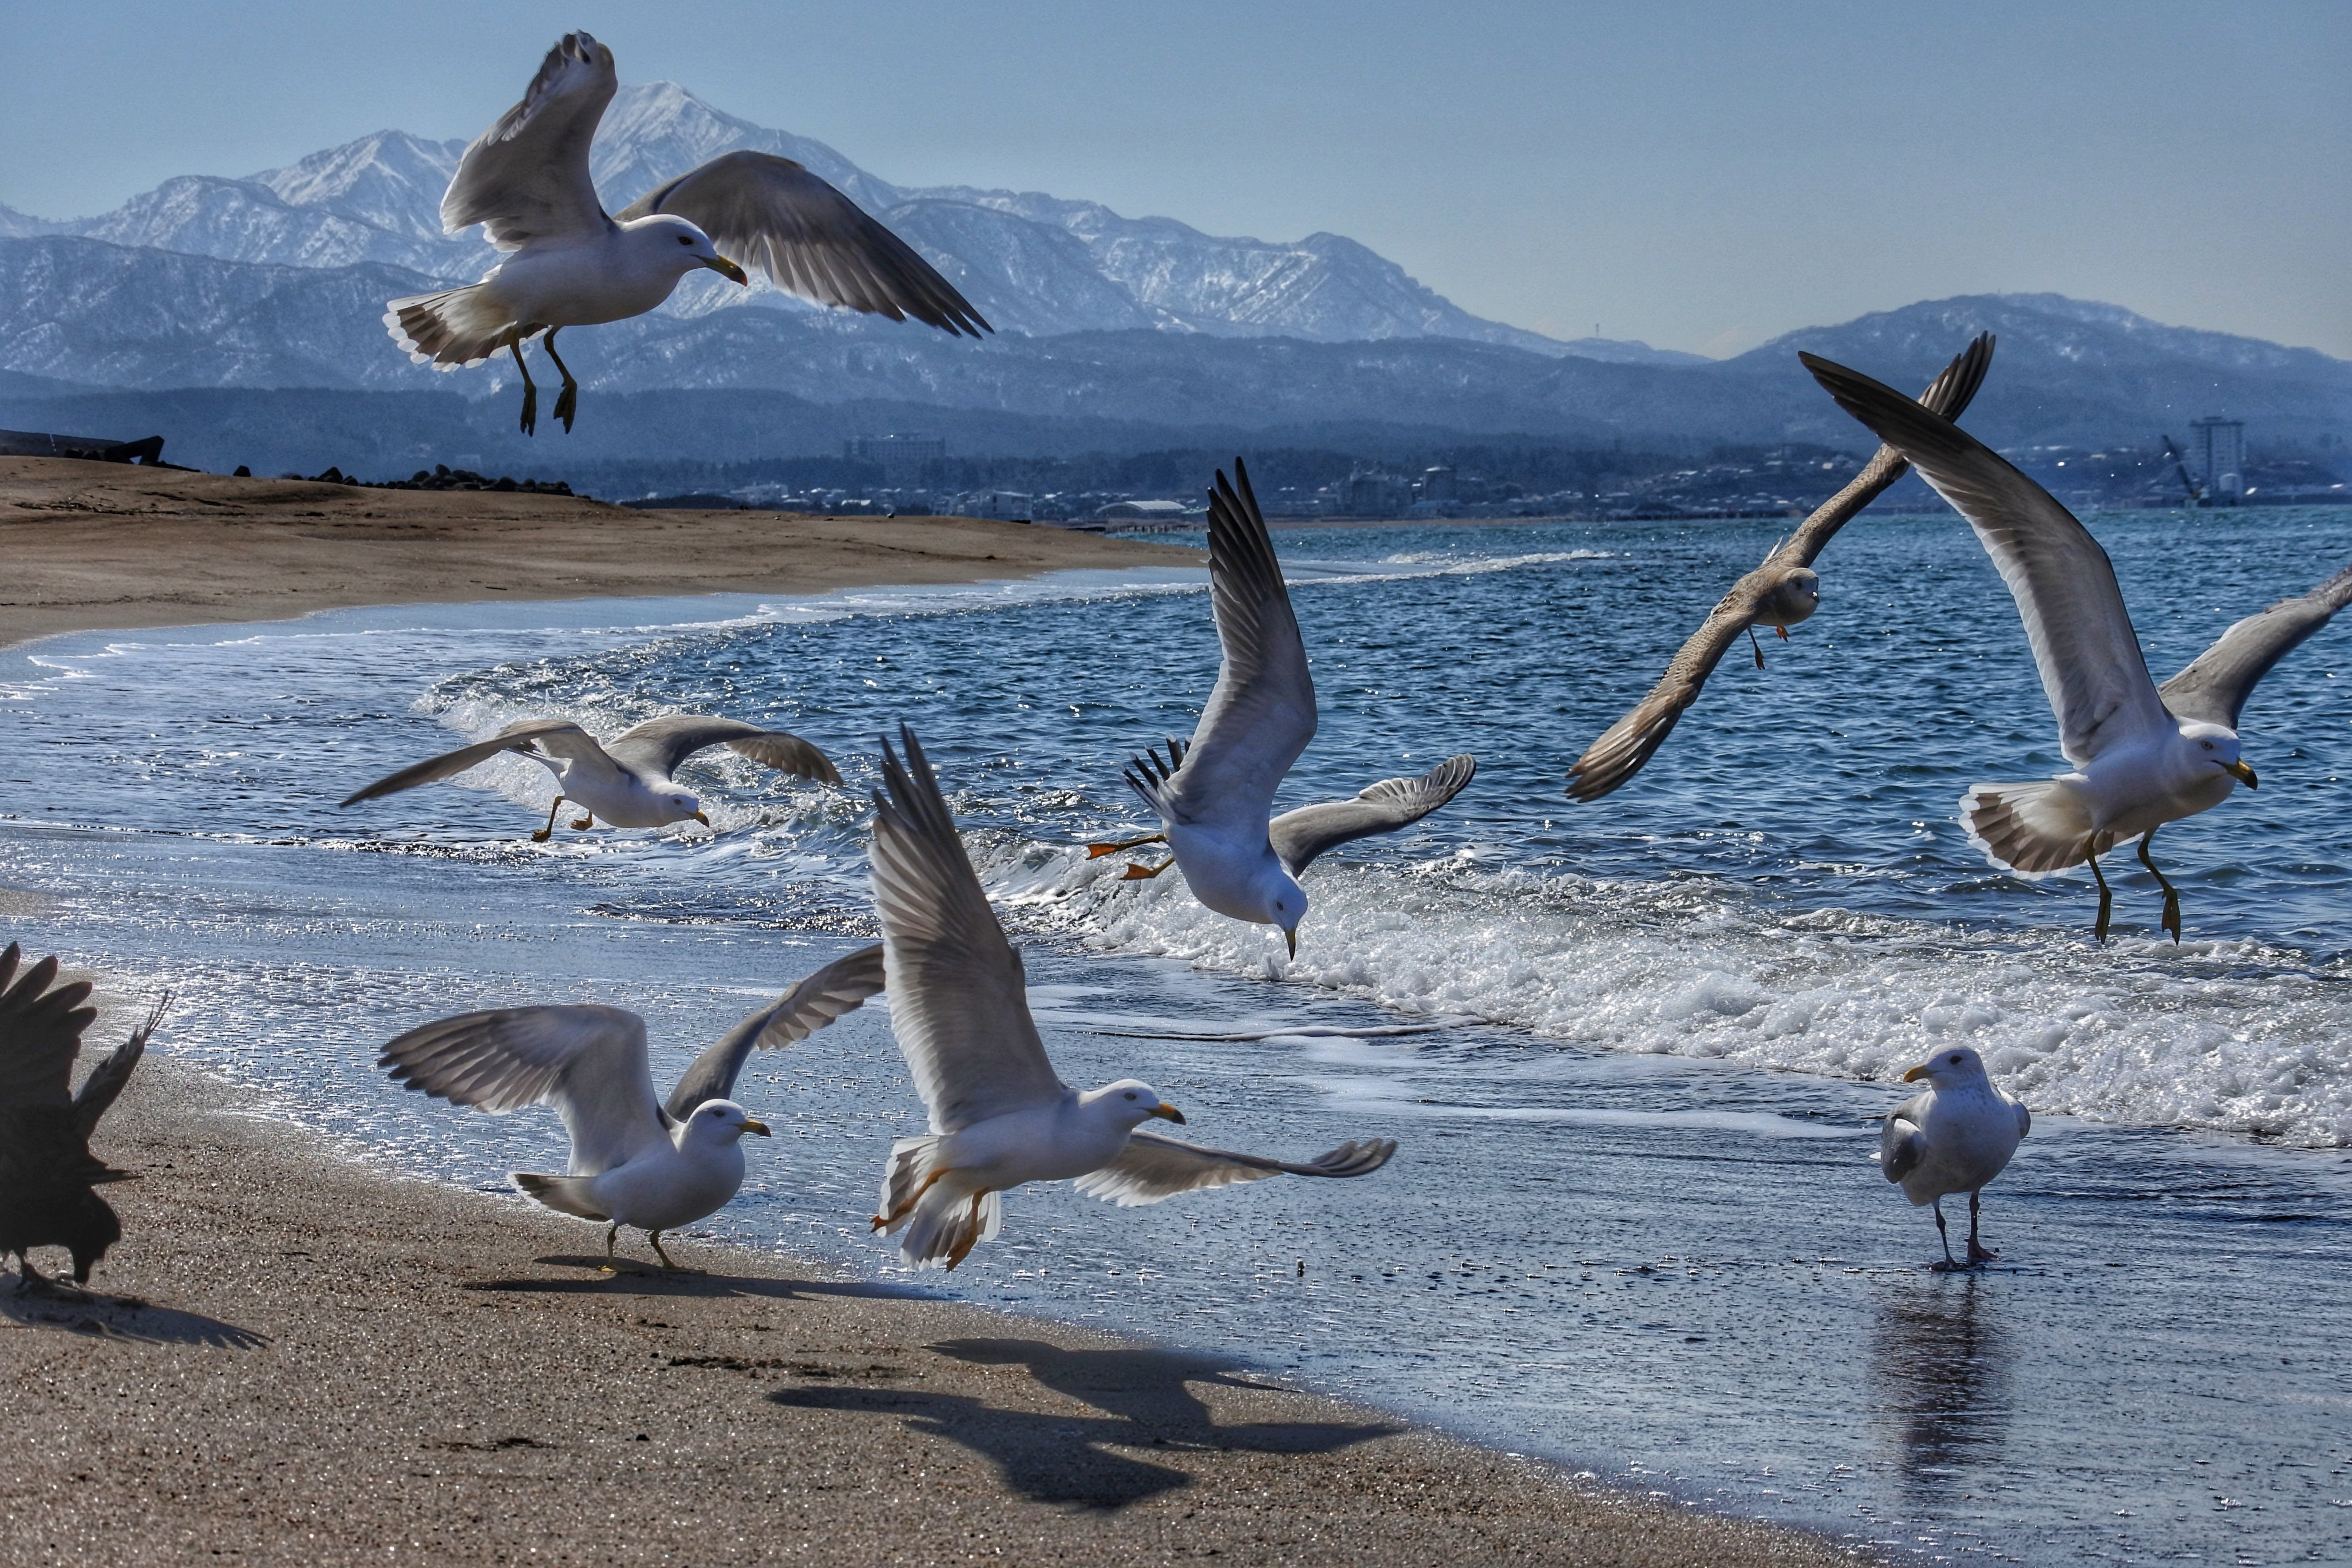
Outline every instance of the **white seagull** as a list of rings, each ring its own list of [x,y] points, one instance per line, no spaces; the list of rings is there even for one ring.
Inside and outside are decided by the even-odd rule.
[[[588,830],[599,817],[612,827],[656,827],[689,820],[709,826],[698,796],[671,777],[690,755],[719,744],[771,768],[838,787],[842,779],[832,763],[815,746],[795,736],[729,718],[676,714],[640,724],[605,746],[572,720],[519,720],[491,737],[422,761],[373,782],[339,803],[345,808],[459,774],[502,752],[517,753],[546,766],[560,785],[545,827],[531,833],[532,841],[547,841],[567,798],[589,813],[571,824],[577,831]]]
[[[657,308],[687,274],[706,267],[744,285],[749,277],[719,246],[751,260],[777,287],[805,299],[977,336],[990,327],[951,285],[915,251],[831,185],[792,160],[747,151],[726,153],[644,195],[614,216],[606,214],[590,175],[590,144],[618,84],[613,53],[583,31],[566,36],[551,48],[522,100],[467,148],[440,207],[444,229],[453,235],[478,223],[506,259],[476,285],[390,301],[384,325],[414,361],[453,371],[509,350],[526,387],[520,428],[535,432],[537,396],[520,344],[544,330],[543,350],[563,378],[554,413],[571,430],[578,385],[553,349],[561,328],[623,320]]]
[[[688,1066],[666,1103],[658,1100],[650,1071],[645,1020],[633,1011],[604,1005],[530,1006],[472,1012],[438,1019],[401,1035],[383,1048],[378,1064],[407,1088],[495,1114],[543,1103],[558,1110],[572,1142],[568,1175],[515,1173],[518,1189],[558,1212],[607,1223],[607,1269],[622,1226],[645,1228],[664,1270],[677,1268],[661,1245],[661,1233],[708,1216],[730,1202],[745,1176],[740,1136],[771,1133],[730,1097],[751,1051],[790,1045],[853,1010],[883,988],[882,949],[869,946],[814,972],[769,1007],[741,1020]]]
[[[2079,521],[2040,486],[1957,426],[1872,379],[1806,353],[1800,357],[1841,405],[1901,454],[1969,522],[2015,599],[2072,770],[2042,781],[1975,784],[1959,804],[1972,841],[1999,866],[2034,877],[2088,862],[2100,891],[2095,936],[2105,940],[2113,898],[2096,857],[2117,844],[2138,839],[2138,856],[2164,891],[2162,926],[2179,941],[2181,929],[2178,893],[2149,856],[2157,828],[2221,803],[2240,782],[2255,789],[2257,774],[2241,757],[2240,715],[2261,677],[2352,600],[2352,568],[2307,592],[2240,621],[2159,689],[2152,680],[2108,556]]]
[[[2000,1257],[1981,1246],[1978,1232],[1980,1189],[2003,1171],[2031,1127],[2031,1115],[2024,1103],[1991,1084],[1981,1058],[1972,1048],[1948,1048],[1904,1074],[1905,1082],[1927,1080],[1929,1088],[1899,1104],[1883,1122],[1880,1160],[1886,1180],[1899,1184],[1914,1207],[1932,1204],[1945,1255],[1939,1271],[1963,1267],[1952,1259],[1940,1197],[1965,1191],[1969,1197],[1969,1268]]]
[[[1136,759],[1124,777],[1166,826],[1161,833],[1088,846],[1091,857],[1165,841],[1171,858],[1154,867],[1129,866],[1128,879],[1151,878],[1177,865],[1196,899],[1211,909],[1238,920],[1280,927],[1292,956],[1308,899],[1297,880],[1313,860],[1337,844],[1407,827],[1448,803],[1475,775],[1475,758],[1456,755],[1418,778],[1384,779],[1348,800],[1307,806],[1269,820],[1276,792],[1318,730],[1316,698],[1307,657],[1267,528],[1239,459],[1232,484],[1218,471],[1211,500],[1209,538],[1213,607],[1223,653],[1219,679],[1189,744],[1171,738],[1166,760],[1155,749]]]
[[[1181,1193],[1265,1179],[1279,1174],[1334,1177],[1361,1176],[1384,1166],[1397,1146],[1392,1140],[1352,1140],[1304,1165],[1194,1145],[1137,1130],[1147,1118],[1185,1122],[1149,1084],[1127,1078],[1083,1093],[1062,1083],[1047,1058],[1027,1003],[1023,966],[991,910],[930,768],[912,731],[902,727],[906,764],[884,742],[884,789],[876,791],[877,822],[871,861],[894,1033],[929,1113],[930,1134],[895,1141],[885,1175],[876,1231],[905,1230],[900,1255],[910,1266],[958,1265],[976,1244],[999,1233],[1003,1190],[1029,1182],[1075,1179],[1078,1191],[1128,1207],[1159,1202]]]

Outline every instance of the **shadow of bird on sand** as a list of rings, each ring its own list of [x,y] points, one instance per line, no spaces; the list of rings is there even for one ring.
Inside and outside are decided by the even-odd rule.
[[[1191,1385],[1198,1384],[1279,1392],[1278,1386],[1238,1375],[1235,1364],[1205,1356],[1149,1350],[1072,1350],[1025,1339],[974,1339],[944,1342],[929,1348],[969,1364],[1024,1366],[1041,1385],[1105,1413],[1099,1416],[1074,1416],[992,1407],[976,1397],[903,1390],[834,1387],[782,1389],[768,1396],[781,1406],[898,1416],[911,1430],[943,1437],[992,1460],[1006,1485],[1036,1501],[1114,1510],[1192,1483],[1183,1469],[1113,1451],[1124,1448],[1155,1449],[1172,1458],[1186,1451],[1240,1450],[1276,1455],[1325,1454],[1402,1430],[1389,1423],[1271,1422],[1221,1426]]]
[[[541,1266],[587,1270],[584,1276],[519,1276],[463,1281],[461,1290],[497,1293],[572,1295],[637,1294],[711,1298],[754,1296],[787,1300],[807,1297],[843,1296],[884,1299],[922,1299],[922,1292],[907,1288],[854,1282],[706,1273],[686,1269],[666,1270],[625,1259],[609,1271],[601,1255],[552,1254],[532,1260]]]
[[[152,1304],[135,1298],[105,1296],[54,1287],[47,1290],[0,1289],[0,1316],[30,1329],[68,1333],[89,1338],[150,1345],[182,1344],[238,1350],[256,1350],[268,1343],[265,1335],[197,1313]]]

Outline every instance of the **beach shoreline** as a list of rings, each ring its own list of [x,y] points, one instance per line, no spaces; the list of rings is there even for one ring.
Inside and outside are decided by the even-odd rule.
[[[310,481],[246,478],[58,458],[0,458],[0,551],[9,562],[9,581],[0,589],[0,651],[60,633],[289,620],[321,611],[362,606],[762,593],[804,595],[851,588],[966,584],[1073,570],[1204,566],[1202,552],[1189,548],[1026,524],[963,517],[820,517],[755,511],[641,511],[577,497],[519,493],[385,490]]]
[[[403,1177],[349,1156],[225,1080],[158,1052],[100,1129],[99,1152],[140,1178],[110,1188],[126,1235],[92,1280],[100,1299],[0,1293],[15,1380],[12,1462],[0,1469],[12,1562],[180,1563],[216,1555],[246,1563],[793,1561],[835,1563],[962,1561],[1332,1563],[1825,1564],[1856,1560],[1833,1543],[1778,1526],[1701,1514],[1279,1384],[1244,1364],[874,1284],[776,1252],[672,1239],[674,1253],[708,1273],[598,1272],[599,1229],[504,1196]]]

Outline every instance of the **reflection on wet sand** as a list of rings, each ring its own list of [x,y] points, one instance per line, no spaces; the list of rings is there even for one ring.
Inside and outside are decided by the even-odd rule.
[[[1873,1383],[1882,1392],[1873,1423],[1889,1448],[1907,1490],[1924,1506],[1935,1496],[1954,1497],[1966,1490],[1966,1469],[1999,1460],[2011,1415],[2013,1350],[2000,1317],[2004,1307],[1998,1286],[1975,1275],[1958,1275],[1906,1286],[1882,1302],[1872,1341]]]

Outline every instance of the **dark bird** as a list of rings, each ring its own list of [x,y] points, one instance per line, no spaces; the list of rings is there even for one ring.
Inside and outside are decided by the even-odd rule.
[[[88,1141],[99,1120],[118,1097],[140,1059],[169,998],[160,1001],[127,1041],[92,1069],[77,1093],[70,1089],[71,1069],[96,1009],[84,1005],[92,988],[88,981],[52,987],[59,967],[55,956],[42,958],[16,977],[21,949],[13,942],[0,955],[0,1254],[14,1253],[19,1265],[19,1290],[50,1287],[28,1258],[34,1247],[60,1246],[71,1254],[73,1281],[79,1286],[121,1233],[118,1216],[94,1187],[130,1177],[92,1155]]]
[[[1781,637],[1813,613],[1820,601],[1819,578],[1811,564],[1843,526],[1905,475],[1911,464],[1888,444],[1878,451],[1849,484],[1814,511],[1790,538],[1775,547],[1762,564],[1738,580],[1673,658],[1662,676],[1644,699],[1596,739],[1571,768],[1567,793],[1576,800],[1594,800],[1625,784],[1658,750],[1722,658],[1744,633],[1750,641],[1759,670],[1765,663],[1752,629],[1759,625],[1776,629]],[[1980,334],[1929,386],[1917,401],[1948,418],[1957,419],[1981,384],[1993,351],[1993,335]]]

